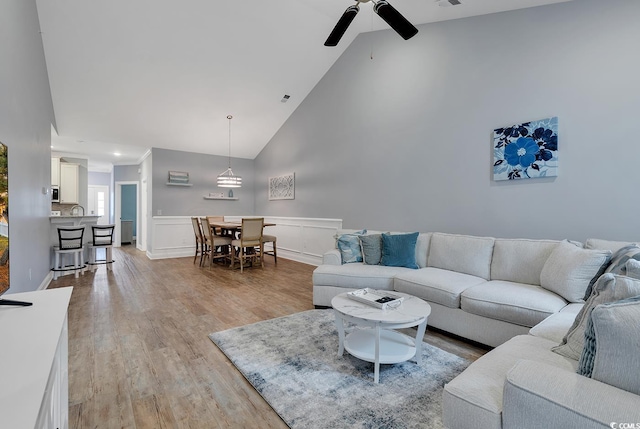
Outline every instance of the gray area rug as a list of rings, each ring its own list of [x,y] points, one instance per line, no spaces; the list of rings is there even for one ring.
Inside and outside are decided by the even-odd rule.
[[[353,357],[346,352],[338,358],[338,337],[332,310],[311,310],[287,316],[210,334],[210,338],[226,355],[288,425],[294,428],[441,428],[441,402],[443,386],[469,365],[468,361],[425,343],[422,349],[423,356],[421,366],[412,361],[391,365],[380,365],[380,384],[373,384],[373,364]]]

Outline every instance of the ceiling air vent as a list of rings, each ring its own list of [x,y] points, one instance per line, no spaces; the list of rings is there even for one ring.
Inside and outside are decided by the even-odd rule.
[[[455,6],[460,5],[462,4],[460,0],[435,0],[438,5],[442,7]]]

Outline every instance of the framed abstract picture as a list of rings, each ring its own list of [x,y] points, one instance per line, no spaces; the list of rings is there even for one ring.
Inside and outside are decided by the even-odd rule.
[[[558,160],[558,117],[552,117],[544,119],[513,125],[508,127],[495,129],[493,135],[493,151],[494,155],[493,172],[493,179],[497,181],[506,180],[526,179],[557,176]]]
[[[295,199],[295,173],[290,173],[281,176],[273,177],[269,177],[269,189],[268,200],[281,200],[288,199],[292,200]]]

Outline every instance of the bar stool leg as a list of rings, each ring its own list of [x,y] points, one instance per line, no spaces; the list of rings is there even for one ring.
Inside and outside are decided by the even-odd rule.
[[[55,252],[54,269],[54,280],[57,280],[59,274],[60,264],[60,254],[57,252]]]
[[[112,247],[107,247],[105,250],[105,256],[108,262],[107,264],[107,268],[108,270],[112,270],[112,262],[113,258],[112,257]]]

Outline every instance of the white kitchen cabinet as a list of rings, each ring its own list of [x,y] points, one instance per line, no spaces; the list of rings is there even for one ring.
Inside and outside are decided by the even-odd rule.
[[[7,295],[2,298],[32,302],[34,306],[28,307],[1,306],[0,311],[0,375],[2,379],[0,386],[0,428],[66,429],[69,427],[68,388],[68,326],[67,311],[72,291],[71,287]]]
[[[51,159],[51,186],[60,186],[60,158],[54,157],[52,158]]]
[[[60,165],[60,204],[78,204],[79,200],[79,165],[77,164],[62,162]]]

